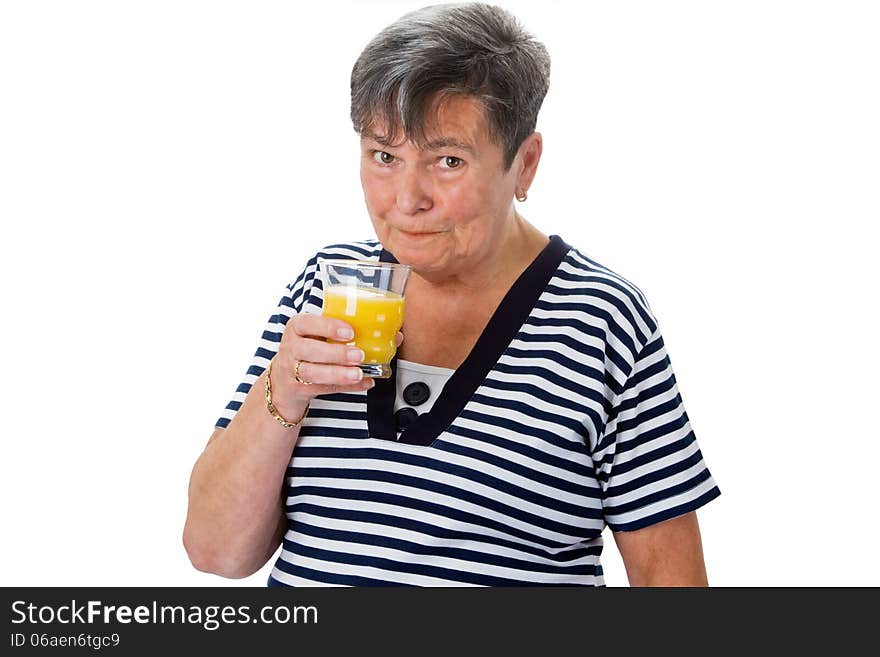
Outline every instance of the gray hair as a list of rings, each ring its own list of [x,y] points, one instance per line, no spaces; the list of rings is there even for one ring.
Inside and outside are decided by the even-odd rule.
[[[527,33],[514,16],[504,9],[481,3],[432,5],[405,15],[383,30],[366,46],[353,67],[351,77],[351,116],[355,131],[361,136],[375,124],[384,130],[383,140],[394,144],[400,131],[417,146],[426,143],[427,113],[445,99],[454,96],[472,97],[481,102],[486,114],[491,138],[504,149],[505,169],[509,169],[520,145],[535,129],[538,113],[549,86],[550,58],[545,46]]]

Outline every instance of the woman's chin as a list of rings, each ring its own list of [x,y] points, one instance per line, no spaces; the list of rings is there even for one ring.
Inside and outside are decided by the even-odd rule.
[[[439,267],[449,252],[448,244],[446,245],[442,235],[432,235],[422,237],[410,238],[405,236],[401,239],[395,238],[391,239],[389,244],[385,244],[385,248],[391,252],[400,263],[412,265],[415,270],[423,269],[431,270]]]

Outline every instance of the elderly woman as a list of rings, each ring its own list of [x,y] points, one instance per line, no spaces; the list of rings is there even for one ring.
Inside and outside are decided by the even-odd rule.
[[[367,209],[378,239],[336,244],[317,253],[285,291],[246,374],[193,470],[183,542],[196,569],[236,579],[255,573],[281,547],[269,585],[602,585],[602,531],[610,526],[632,585],[703,585],[707,583],[695,510],[720,494],[695,442],[655,317],[639,288],[554,235],[548,237],[516,211],[514,201],[525,202],[543,151],[535,122],[549,83],[548,53],[504,10],[481,4],[434,6],[404,16],[375,37],[358,59],[351,74],[351,115],[361,143],[361,178]],[[320,258],[374,260],[412,265],[405,318],[390,379],[364,379],[358,366],[365,354],[343,343],[353,337],[351,325],[322,315],[322,284],[315,276]],[[267,406],[267,372],[274,405]]]

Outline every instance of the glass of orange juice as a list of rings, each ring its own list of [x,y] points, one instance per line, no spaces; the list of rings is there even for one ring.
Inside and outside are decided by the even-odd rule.
[[[384,379],[391,376],[390,363],[396,352],[396,336],[404,321],[404,294],[411,267],[407,265],[374,261],[322,259],[319,263],[323,288],[322,315],[337,318],[350,324],[355,331],[354,339],[346,343],[364,350],[365,360],[360,366],[365,377]]]

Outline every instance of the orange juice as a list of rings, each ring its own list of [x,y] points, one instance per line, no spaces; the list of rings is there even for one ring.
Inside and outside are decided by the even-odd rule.
[[[322,314],[345,321],[353,327],[355,334],[353,343],[365,352],[364,364],[389,364],[396,351],[396,335],[402,326],[404,319],[404,298],[397,293],[373,288],[334,285],[325,287]]]

